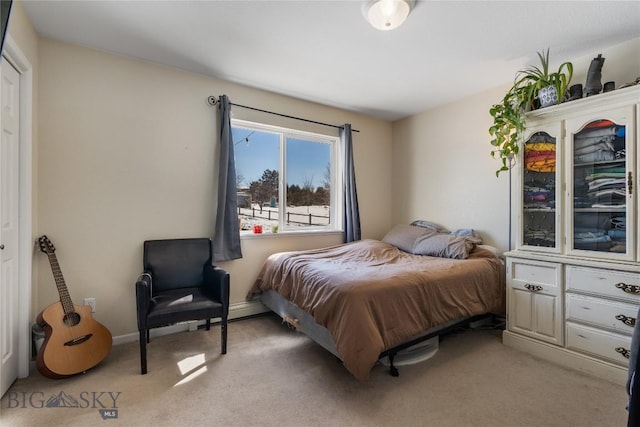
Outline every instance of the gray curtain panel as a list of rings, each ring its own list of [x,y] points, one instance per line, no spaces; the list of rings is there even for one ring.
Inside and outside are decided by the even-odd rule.
[[[355,174],[353,158],[352,133],[351,124],[345,124],[340,129],[340,134],[341,144],[343,148],[344,170],[343,184],[344,186],[344,204],[343,233],[343,240],[345,243],[355,241],[361,239],[361,232],[359,211],[356,187]]]
[[[218,198],[215,233],[212,239],[213,261],[225,261],[242,258],[237,203],[235,163],[230,118],[231,105],[227,95],[221,95],[220,100],[218,121],[219,127],[219,136],[220,152],[218,174]]]

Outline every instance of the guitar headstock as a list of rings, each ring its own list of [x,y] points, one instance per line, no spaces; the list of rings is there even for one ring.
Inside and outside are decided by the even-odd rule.
[[[53,244],[46,235],[42,235],[38,240],[40,249],[43,252],[47,254],[52,254],[55,252],[55,248]]]

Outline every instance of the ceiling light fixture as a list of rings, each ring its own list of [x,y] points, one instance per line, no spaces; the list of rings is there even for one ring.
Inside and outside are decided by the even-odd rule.
[[[406,19],[415,4],[415,0],[368,0],[363,5],[363,13],[368,22],[375,28],[379,30],[386,31],[394,29],[400,26]]]

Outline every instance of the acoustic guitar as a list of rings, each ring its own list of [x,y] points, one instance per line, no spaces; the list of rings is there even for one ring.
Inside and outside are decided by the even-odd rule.
[[[55,247],[45,234],[38,239],[40,248],[48,257],[59,294],[60,300],[50,305],[39,314],[36,321],[44,326],[45,339],[38,353],[36,366],[41,374],[50,378],[63,378],[84,372],[100,363],[108,354],[112,345],[112,336],[108,329],[92,318],[90,306],[75,306],[71,299],[55,254]]]

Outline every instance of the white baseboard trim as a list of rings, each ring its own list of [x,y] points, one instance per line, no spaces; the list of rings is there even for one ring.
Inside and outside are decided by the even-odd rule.
[[[229,308],[229,320],[239,319],[264,313],[271,311],[266,307],[257,299],[254,300],[231,304]],[[151,329],[150,334],[151,338],[190,330],[191,331],[196,330],[200,325],[204,325],[206,321],[197,321],[187,322],[159,328]],[[138,342],[139,338],[139,332],[126,334],[113,337],[113,345],[118,345],[133,342]]]
[[[628,369],[614,364],[591,357],[565,348],[542,342],[507,331],[504,331],[502,340],[505,345],[530,354],[538,358],[546,360],[564,367],[572,369],[589,374],[614,383],[622,385],[626,384],[628,373]]]

